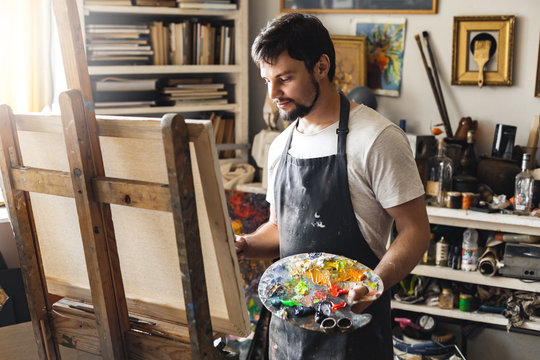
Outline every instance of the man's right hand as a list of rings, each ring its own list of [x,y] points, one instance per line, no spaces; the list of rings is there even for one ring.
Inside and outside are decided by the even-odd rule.
[[[235,241],[234,243],[237,256],[239,260],[243,260],[244,258],[244,251],[247,247],[247,243],[246,239],[242,236],[235,235]]]

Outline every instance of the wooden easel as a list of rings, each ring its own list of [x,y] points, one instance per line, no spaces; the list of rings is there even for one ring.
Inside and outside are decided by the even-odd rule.
[[[55,0],[54,4],[68,84],[73,89],[61,95],[62,125],[69,163],[69,172],[30,167],[23,165],[17,130],[31,123],[27,131],[43,131],[42,126],[47,127],[47,116],[41,123],[29,121],[38,115],[14,116],[8,106],[0,105],[0,140],[3,154],[0,158],[5,195],[19,253],[39,357],[43,359],[60,359],[59,346],[67,332],[79,341],[68,345],[101,355],[105,359],[218,359],[226,356],[215,348],[212,341],[213,329],[211,321],[197,214],[189,143],[201,129],[197,124],[186,124],[180,116],[166,115],[162,120],[162,135],[169,185],[106,177],[99,138],[107,130],[117,136],[137,134],[137,125],[122,126],[122,119],[109,126],[108,120],[96,121],[85,54],[75,0]],[[163,336],[163,331],[151,324],[130,320],[111,212],[110,204],[172,212],[185,302],[188,336],[182,336],[182,330],[173,336]],[[71,309],[63,314],[53,311],[43,267],[39,241],[29,192],[71,198],[75,199],[91,295],[91,314],[79,309]],[[215,148],[209,141],[207,147],[215,152]],[[144,128],[147,124],[141,120],[140,125]],[[201,178],[205,170],[201,168]]]
[[[94,353],[101,354],[104,359],[144,358],[166,358],[219,359],[221,354],[212,345],[212,328],[207,297],[191,170],[189,144],[190,133],[197,132],[194,125],[189,128],[179,116],[167,115],[162,121],[163,137],[169,177],[169,187],[159,184],[96,176],[93,164],[95,156],[89,146],[90,141],[80,93],[72,90],[61,95],[62,120],[70,166],[70,173],[29,167],[22,163],[17,130],[40,115],[15,116],[6,105],[0,105],[0,138],[3,154],[0,158],[7,204],[18,247],[39,356],[45,359],[59,359],[58,343],[70,331],[74,337],[90,338],[97,343],[91,346],[83,345],[81,349],[95,348]],[[112,253],[106,243],[113,241],[114,230],[111,223],[106,231],[102,221],[105,216],[102,207],[113,204],[166,211],[172,211],[175,224],[185,303],[193,305],[192,310],[185,313],[188,321],[189,337],[174,339],[154,335],[152,326],[145,326],[142,333],[140,323],[130,322],[124,292],[118,292],[118,284],[113,292],[111,269],[115,265],[119,269],[117,253]],[[75,198],[92,297],[92,314],[70,309],[70,314],[58,314],[50,303],[29,192]],[[45,122],[33,122],[26,131],[36,126],[47,127],[46,116],[41,116]],[[106,128],[108,122],[102,121],[99,126]],[[131,128],[126,132],[136,132],[137,128]],[[82,334],[76,334],[79,327]]]

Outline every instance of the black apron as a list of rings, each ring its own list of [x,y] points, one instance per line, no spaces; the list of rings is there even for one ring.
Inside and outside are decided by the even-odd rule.
[[[359,228],[352,205],[347,174],[346,143],[350,104],[343,94],[340,94],[340,115],[339,126],[337,130],[338,144],[337,154],[319,158],[299,159],[288,154],[294,130],[291,132],[276,170],[275,183],[275,204],[280,243],[280,254],[281,258],[300,253],[311,252],[325,252],[345,256],[356,260],[374,269],[379,261],[367,243]],[[288,359],[293,360],[316,359],[392,359],[392,346],[390,304],[390,294],[386,290],[381,297],[367,308],[365,312],[373,315],[372,321],[367,326],[346,334],[329,334],[307,330],[292,325],[273,315],[270,326],[269,359]]]

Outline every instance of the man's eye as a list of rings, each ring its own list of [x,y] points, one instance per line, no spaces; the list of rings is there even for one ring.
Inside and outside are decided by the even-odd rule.
[[[289,78],[281,78],[279,79],[281,82],[285,82],[289,81]]]

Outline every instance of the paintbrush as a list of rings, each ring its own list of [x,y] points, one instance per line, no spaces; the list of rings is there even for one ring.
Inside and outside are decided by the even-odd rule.
[[[437,90],[437,92],[444,116],[442,120],[444,124],[446,133],[448,137],[453,137],[453,132],[451,127],[442,89],[440,82],[438,70],[434,55],[431,48],[429,35],[427,31],[423,31],[422,34],[429,56]]]
[[[446,133],[448,138],[453,136],[452,131],[447,120],[445,122],[445,118],[441,103],[440,104],[440,99],[438,95],[435,83],[433,76],[432,71],[427,62],[422,46],[420,39],[420,35],[416,34],[415,39],[419,48],[424,66],[428,77],[433,94],[434,95],[438,110],[444,125]]]

